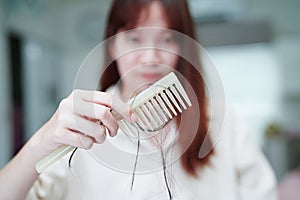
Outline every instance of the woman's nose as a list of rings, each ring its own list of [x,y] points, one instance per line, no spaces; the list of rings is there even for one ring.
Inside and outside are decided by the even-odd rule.
[[[149,48],[142,50],[142,51],[140,55],[140,58],[143,64],[152,63],[159,63],[160,61],[160,52],[159,52],[160,50],[156,48]]]

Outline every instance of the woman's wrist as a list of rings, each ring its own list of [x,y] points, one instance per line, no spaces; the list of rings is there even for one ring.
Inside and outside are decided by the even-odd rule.
[[[48,121],[44,126],[39,129],[29,140],[25,146],[25,147],[28,151],[32,152],[34,157],[39,160],[41,159],[56,149],[60,145],[57,145],[51,144],[51,138],[47,138],[47,134],[48,135],[50,134],[45,132],[47,131],[48,133],[49,129],[50,128],[46,126],[49,126]]]

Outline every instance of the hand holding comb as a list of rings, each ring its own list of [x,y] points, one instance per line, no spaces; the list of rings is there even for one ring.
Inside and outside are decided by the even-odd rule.
[[[165,126],[172,118],[185,110],[191,106],[191,102],[183,87],[173,71],[131,99],[127,102],[131,107],[134,114],[137,119],[136,123],[131,123],[124,119],[116,112],[112,111],[114,116],[118,121],[119,127],[126,133],[131,133],[135,134],[137,130],[148,132],[152,132],[157,131]],[[42,172],[51,165],[75,148],[71,146],[63,145],[39,161],[36,165],[36,169],[38,173]]]

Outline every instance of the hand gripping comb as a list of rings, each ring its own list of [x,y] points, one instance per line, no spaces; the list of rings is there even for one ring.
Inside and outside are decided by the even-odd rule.
[[[148,133],[157,131],[164,127],[168,122],[184,110],[191,106],[191,102],[183,87],[173,71],[167,75],[134,97],[130,99],[127,103],[131,106],[132,111],[137,119],[136,123],[131,123],[123,118],[123,117],[114,111],[112,111],[113,116],[118,120],[118,124],[122,131],[126,133],[130,133],[137,136],[137,131],[140,131]],[[42,172],[51,165],[75,148],[71,146],[63,145],[38,162],[36,165],[36,169],[38,173]]]

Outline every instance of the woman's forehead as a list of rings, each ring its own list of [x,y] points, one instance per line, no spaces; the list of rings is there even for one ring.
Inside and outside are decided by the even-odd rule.
[[[153,1],[146,7],[141,11],[137,19],[135,26],[135,28],[140,27],[155,27],[168,28],[169,26],[165,11],[163,5],[158,1]]]
[[[167,28],[155,27],[138,27],[140,28],[136,28],[129,30],[125,31],[124,34],[141,34],[145,36],[153,34],[157,34],[161,35],[166,34],[172,34],[175,32],[172,30]]]

